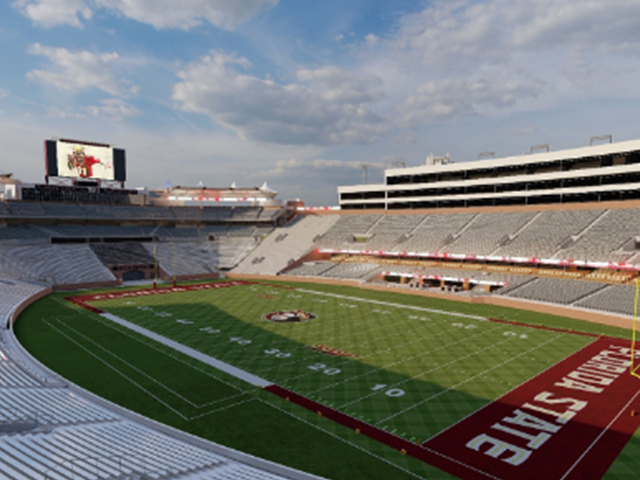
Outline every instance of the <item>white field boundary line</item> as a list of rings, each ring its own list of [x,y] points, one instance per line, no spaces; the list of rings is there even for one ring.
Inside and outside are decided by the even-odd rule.
[[[451,312],[423,307],[386,302],[377,300],[354,297],[311,290],[303,289],[298,289],[298,291],[324,296],[326,296],[348,300],[387,306],[391,307],[408,309],[433,313],[462,318],[478,320],[479,321],[489,321],[486,317],[472,315],[455,312]]]
[[[97,321],[102,325],[111,329],[139,343],[181,363],[188,367],[232,388],[241,392],[246,393],[241,388],[213,374],[187,362],[182,358],[179,357],[159,348],[154,343],[142,341],[142,338],[148,338],[143,336],[135,336],[125,327],[121,329],[116,328],[111,321],[105,321],[98,317],[91,315],[90,316],[86,310],[80,310],[78,315],[87,317],[93,321]],[[198,406],[203,407],[210,405],[208,403]],[[67,324],[66,328],[71,328]]]
[[[135,381],[122,372],[105,360],[99,357],[93,352],[62,331],[51,324],[47,320],[43,319],[41,320],[51,328],[55,330],[104,365],[154,399],[180,417],[188,421],[210,415],[257,399],[253,397],[232,404],[202,413],[192,417],[186,416]],[[226,397],[220,401],[226,400],[239,396],[235,395],[231,397]],[[248,391],[239,395],[244,395],[250,394]]]
[[[456,384],[415,404],[404,409],[377,422],[377,424],[387,421],[434,399],[442,395],[443,394],[469,382],[480,376],[485,374],[510,362],[526,354],[558,339],[564,336],[566,334],[562,334],[554,337],[521,353],[495,365],[490,368],[468,378],[463,381]]]
[[[451,347],[451,346],[462,342],[466,342],[476,337],[492,333],[498,329],[492,329],[466,338],[462,338],[454,342],[442,345],[440,347],[426,351],[414,356],[408,357],[398,361],[375,368],[369,371],[325,386],[307,393],[314,393],[346,383],[350,382],[358,378],[395,366],[414,359],[420,357]],[[429,338],[435,338],[435,336]]]
[[[197,404],[188,399],[158,380],[154,377],[148,374],[109,350],[89,337],[68,325],[64,326],[73,332],[107,354],[113,357],[130,368],[159,386],[181,400],[193,407],[199,409],[240,396],[244,395],[248,392],[243,392],[214,401],[203,404]],[[235,390],[239,390],[236,386]],[[61,323],[57,318],[56,320]]]
[[[493,480],[504,480],[500,477],[497,477],[484,471],[477,468],[469,465],[457,459],[448,456],[432,449],[428,447],[421,447],[425,450],[433,454],[450,461],[453,463],[460,465],[466,468],[482,475]]]
[[[486,321],[486,318],[437,310],[378,301],[374,300],[355,297],[350,297],[303,289],[293,290],[318,295],[323,295],[350,300],[355,300],[366,303],[376,304],[403,309],[407,309],[423,311],[457,317],[476,319],[482,321]],[[313,353],[291,362],[286,362],[268,367],[256,369],[261,374],[275,369],[279,369],[288,366],[297,364],[301,361],[312,360],[316,357],[317,353]],[[291,293],[278,290],[274,291],[266,290],[269,294],[286,297],[291,295]],[[240,366],[252,363],[253,360],[235,362],[236,368]],[[407,345],[421,341],[419,338],[418,340],[399,346],[386,349],[385,351],[406,346]],[[403,318],[402,320],[406,325],[416,319],[407,319]],[[363,344],[357,344],[360,346],[370,343],[378,339],[378,338],[367,341]],[[250,287],[251,290],[259,291],[259,289]],[[240,329],[238,335],[242,334],[243,329]],[[404,332],[399,332],[395,335],[400,335]],[[266,333],[265,338],[270,337]],[[263,288],[270,288],[268,285]],[[348,345],[343,348],[350,348]],[[147,299],[153,297],[143,297]],[[210,292],[216,290],[207,290]],[[262,336],[258,339],[261,341]],[[381,338],[385,338],[384,334]]]
[[[640,389],[627,403],[610,422],[605,429],[604,428],[598,436],[582,454],[560,479],[560,480],[564,480],[577,466],[584,458],[595,446],[601,439],[602,437],[618,419],[622,414],[636,399],[640,394]]]
[[[84,351],[104,365],[128,381],[139,389],[183,419],[188,420],[188,418],[180,412],[149,391],[141,385],[130,378],[106,361],[98,356],[93,352],[62,331],[51,324],[46,319],[41,319],[44,323],[76,345],[76,346]]]
[[[332,432],[310,422],[276,405],[257,397],[256,399],[262,403],[272,408],[277,410],[286,415],[293,418],[302,423],[331,437],[356,449],[401,471],[421,480],[428,480],[428,479],[406,469],[368,450],[341,437]]]
[[[524,386],[529,383],[534,381],[539,376],[561,363],[565,361],[570,357],[578,353],[587,348],[592,344],[598,340],[594,338],[594,340],[578,350],[565,356],[565,357],[537,374],[533,377],[521,384],[513,388],[499,397],[489,402],[484,406],[473,412],[465,416],[448,427],[433,435],[421,443],[426,444],[431,440],[451,429],[468,418],[485,409],[493,403],[508,395],[519,388]],[[436,453],[438,452],[432,451]]]
[[[447,363],[437,365],[430,369],[422,372],[414,376],[389,385],[384,388],[393,388],[402,385],[411,381],[415,381],[420,377],[437,371],[483,352],[494,348],[504,343],[512,341],[512,338],[509,338],[472,352],[462,357],[459,357]],[[375,391],[347,403],[343,404],[340,408],[348,406],[379,394],[380,392]]]
[[[100,316],[128,328],[153,340],[164,345],[172,348],[239,379],[258,387],[264,387],[273,385],[273,383],[236,367],[232,365],[205,354],[185,345],[120,318],[115,315],[108,313],[102,313]]]

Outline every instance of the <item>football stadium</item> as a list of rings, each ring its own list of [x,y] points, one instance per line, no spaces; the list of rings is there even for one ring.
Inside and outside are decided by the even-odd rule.
[[[127,188],[127,151],[109,144],[56,138],[44,141],[45,182],[27,184],[6,173],[0,179],[0,473],[7,480],[419,479],[506,480],[639,479],[640,471],[640,358],[635,340],[640,268],[640,140],[614,143],[609,139],[593,138],[589,146],[561,151],[537,150],[528,155],[455,163],[447,157],[429,157],[423,166],[388,168],[381,184],[336,186],[340,206],[311,208],[296,200],[281,199],[269,186]]]

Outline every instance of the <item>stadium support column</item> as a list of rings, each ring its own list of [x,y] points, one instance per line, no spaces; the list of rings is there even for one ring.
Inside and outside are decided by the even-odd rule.
[[[157,246],[155,242],[154,244],[154,274],[153,285],[153,289],[156,289],[157,287],[158,268],[157,255]]]

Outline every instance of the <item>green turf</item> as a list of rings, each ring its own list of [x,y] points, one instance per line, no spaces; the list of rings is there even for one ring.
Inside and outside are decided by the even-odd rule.
[[[475,317],[491,317],[627,337],[629,332],[564,318],[483,305],[473,305],[352,288],[305,284],[294,290],[257,285],[94,302],[95,306],[403,437],[409,440],[425,440],[593,341],[587,337],[489,322]],[[156,419],[210,439],[270,459],[331,478],[415,478],[407,471],[424,478],[452,478],[440,471],[383,446],[181,354],[61,300],[61,295],[53,295],[28,308],[15,327],[21,341],[33,354],[75,382],[111,400]],[[277,324],[262,319],[264,313],[298,308],[318,314],[318,319],[303,323]],[[308,349],[317,343],[358,355],[354,358],[331,357]],[[607,478],[618,479],[628,462],[614,464]],[[638,454],[640,446],[631,443],[625,458]],[[383,306],[370,300],[395,304]],[[455,312],[474,317],[454,316]]]

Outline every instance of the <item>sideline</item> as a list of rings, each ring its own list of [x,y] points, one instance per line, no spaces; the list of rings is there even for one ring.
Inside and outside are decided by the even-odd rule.
[[[111,321],[147,337],[155,341],[187,355],[224,372],[246,382],[258,387],[264,388],[274,384],[267,380],[252,374],[227,363],[205,354],[147,329],[125,320],[115,315],[106,312],[100,314],[100,316]]]

